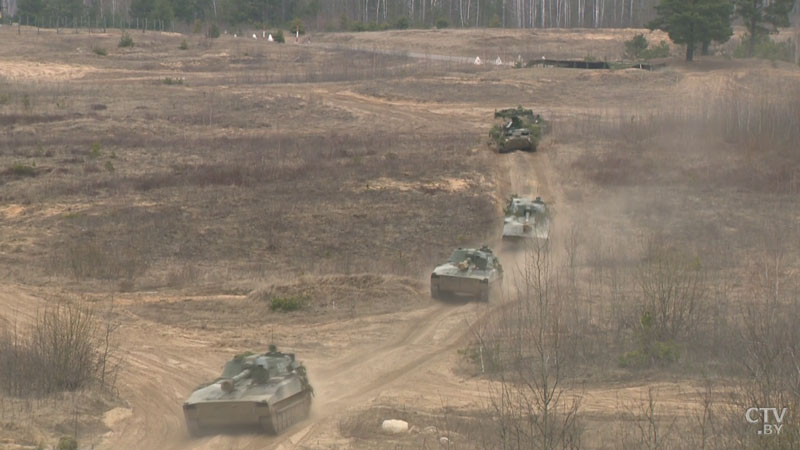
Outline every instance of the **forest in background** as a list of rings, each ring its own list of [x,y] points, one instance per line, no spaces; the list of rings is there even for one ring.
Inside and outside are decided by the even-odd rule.
[[[186,26],[205,21],[253,27],[291,26],[292,21],[302,21],[303,26],[315,31],[358,31],[434,27],[573,28],[641,28],[654,18],[658,0],[0,0],[0,8],[6,22],[16,19],[25,24],[51,26],[55,17],[63,21],[64,26],[81,26],[85,24],[111,26],[123,20],[137,19],[163,22],[164,29]],[[797,0],[793,10],[798,11]]]

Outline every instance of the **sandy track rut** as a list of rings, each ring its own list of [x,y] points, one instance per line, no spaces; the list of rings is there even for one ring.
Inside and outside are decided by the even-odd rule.
[[[156,324],[146,324],[124,330],[126,344],[133,349],[126,356],[126,366],[120,382],[122,396],[129,399],[133,416],[120,422],[97,448],[110,449],[125,448],[182,449],[225,448],[250,449],[292,445],[291,438],[304,428],[311,427],[308,440],[312,437],[314,424],[336,418],[348,408],[368,399],[378,391],[398,381],[405,375],[441,354],[457,347],[465,336],[464,320],[475,316],[483,306],[472,303],[457,305],[438,304],[409,313],[407,318],[399,323],[394,336],[376,344],[360,344],[341,359],[300,355],[309,366],[316,393],[312,419],[297,425],[283,435],[275,437],[253,431],[236,434],[221,434],[199,439],[190,439],[185,430],[181,408],[182,401],[199,383],[215,376],[223,361],[190,339],[171,332],[160,335]]]

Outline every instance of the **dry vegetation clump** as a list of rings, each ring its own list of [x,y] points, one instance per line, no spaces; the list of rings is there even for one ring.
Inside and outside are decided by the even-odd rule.
[[[361,312],[366,309],[373,311],[379,309],[388,312],[407,308],[409,304],[418,303],[427,286],[416,280],[389,275],[364,274],[338,275],[304,276],[291,283],[283,284],[274,284],[264,288],[257,289],[250,293],[249,297],[254,300],[268,304],[275,311],[276,304],[289,303],[289,299],[295,299],[299,304],[297,308],[311,313],[323,311],[357,309]]]
[[[363,314],[381,314],[407,310],[421,306],[427,286],[413,279],[402,277],[364,273],[351,275],[304,275],[291,282],[278,282],[252,291],[247,297],[234,296],[188,299],[181,301],[158,301],[132,306],[131,310],[139,316],[156,322],[190,328],[224,329],[231,324],[247,324],[258,326],[267,321],[301,321],[305,320],[326,321],[352,317]]]
[[[104,318],[96,315],[92,309],[74,304],[60,303],[41,310],[28,325],[22,326],[5,322],[0,330],[0,420],[3,424],[0,440],[8,435],[15,442],[26,441],[31,444],[42,446],[41,442],[51,440],[51,436],[39,434],[43,430],[75,436],[106,431],[100,420],[102,413],[114,406],[114,392],[119,362],[114,335],[117,325],[110,310]]]
[[[260,326],[266,322],[275,321],[285,322],[312,320],[319,322],[348,318],[365,314],[381,314],[402,311],[422,306],[427,286],[414,279],[390,275],[380,275],[369,273],[347,275],[304,275],[290,282],[277,282],[254,290],[246,297],[240,295],[188,298],[181,301],[163,300],[130,306],[131,311],[143,318],[160,323],[195,329],[199,328],[211,330],[224,329],[233,324]]]
[[[97,386],[102,389],[113,388],[116,366],[111,360],[110,338],[115,326],[110,322],[102,323],[89,308],[71,304],[58,304],[39,313],[32,324],[26,329],[18,329],[14,326],[5,325],[0,336],[0,370],[2,380],[0,387],[7,394],[18,397],[40,397],[64,391],[75,391]]]

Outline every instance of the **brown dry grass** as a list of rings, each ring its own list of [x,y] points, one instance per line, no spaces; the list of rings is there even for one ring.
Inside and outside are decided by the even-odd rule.
[[[290,282],[276,280],[254,290],[247,295],[209,296],[198,295],[192,298],[158,300],[131,306],[130,310],[146,320],[186,329],[223,330],[235,326],[259,326],[266,322],[294,323],[311,321],[322,323],[361,316],[396,312],[420,307],[426,303],[423,299],[427,287],[417,280],[395,276],[366,273],[350,275],[304,275]],[[299,310],[286,312],[271,309],[271,302],[275,299],[291,299],[301,303]]]
[[[426,125],[384,118],[377,111],[325,100],[325,88],[304,88],[311,81],[401,78],[410,73],[436,73],[436,65],[354,52],[329,52],[296,46],[265,46],[242,40],[220,40],[221,51],[202,49],[186,53],[173,50],[176,37],[147,34],[133,51],[121,50],[101,60],[86,56],[96,70],[69,84],[49,83],[48,72],[33,65],[25,77],[6,76],[0,108],[0,121],[10,127],[2,158],[3,202],[26,209],[9,231],[12,261],[38,267],[38,273],[67,279],[121,281],[151,287],[177,282],[177,276],[162,277],[165,266],[174,273],[191,266],[196,278],[206,276],[222,263],[243,280],[261,276],[264,272],[358,272],[383,266],[386,271],[417,276],[436,254],[465,240],[481,241],[489,219],[491,186],[476,168],[486,156],[468,152],[476,137],[459,129],[441,133]],[[433,187],[420,190],[363,189],[384,179],[422,181]],[[40,39],[41,55],[50,54],[52,63],[66,57],[62,42]],[[459,204],[486,217],[485,221],[462,222],[446,205]],[[441,179],[464,179],[472,188],[469,192],[435,188]],[[22,165],[32,167],[31,176],[19,177],[12,168]],[[165,75],[185,80],[181,86],[161,83]],[[301,83],[265,90],[261,86],[277,82]],[[29,242],[33,229],[49,230]],[[165,51],[175,55],[167,63],[162,57]],[[77,56],[69,62],[78,65],[85,56]],[[19,43],[31,45],[24,34]],[[416,239],[406,239],[411,228]]]
[[[484,60],[493,60],[499,55],[503,61],[511,61],[519,55],[526,61],[546,56],[551,58],[582,59],[588,56],[605,60],[620,60],[624,51],[619,43],[637,33],[643,33],[656,44],[667,37],[663,32],[632,29],[575,30],[549,29],[545,30],[461,29],[433,30],[415,30],[411,32],[400,30],[381,32],[349,33],[328,33],[315,36],[314,42],[324,42],[342,44],[363,48],[389,49],[413,52],[474,57],[479,56]]]

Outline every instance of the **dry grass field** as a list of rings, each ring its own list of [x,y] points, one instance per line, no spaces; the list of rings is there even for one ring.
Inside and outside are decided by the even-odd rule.
[[[450,448],[552,447],[593,448],[748,448],[797,444],[800,382],[797,367],[800,270],[800,69],[789,64],[704,57],[690,65],[673,58],[661,71],[536,69],[468,65],[426,55],[618,59],[634,30],[571,31],[425,30],[313,35],[302,43],[275,44],[223,35],[219,40],[165,33],[131,33],[135,46],[119,48],[120,32],[94,34],[2,27],[0,37],[0,377],[17,380],[0,385],[0,447],[49,449],[64,435],[76,436],[81,448],[234,448],[436,448],[444,436]],[[262,350],[273,340],[305,361],[317,395],[311,418],[277,438],[249,431],[189,439],[183,423],[181,403],[197,385],[217,377],[225,360],[244,350]],[[103,348],[101,376],[63,394],[48,391],[54,381],[27,387],[12,357],[27,337],[59,328],[31,328],[54,310],[88,318],[85,332]],[[508,273],[504,298],[489,304],[437,302],[428,296],[428,274],[454,247],[487,243],[498,249]],[[513,251],[500,245],[501,206],[511,193],[542,195],[556,213],[549,251]],[[495,154],[485,145],[494,110],[520,104],[534,109],[553,124],[538,153]],[[786,430],[781,438],[759,437],[743,417],[747,406],[790,407]],[[413,432],[396,437],[380,433],[380,421],[391,418],[409,420]],[[548,395],[541,380],[558,384]]]

